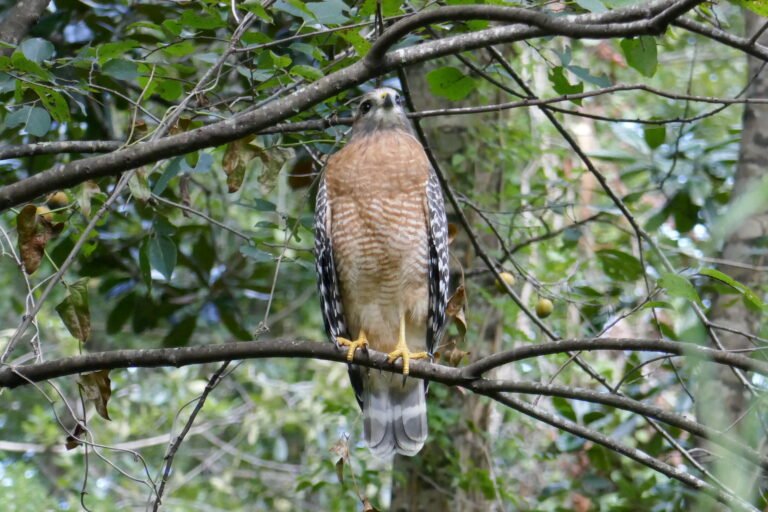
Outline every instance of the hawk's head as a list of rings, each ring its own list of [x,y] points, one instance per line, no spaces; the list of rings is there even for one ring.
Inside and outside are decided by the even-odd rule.
[[[364,95],[357,110],[353,127],[353,135],[366,135],[377,130],[400,129],[411,132],[411,126],[403,108],[404,101],[401,95],[393,89],[385,87],[374,90]]]

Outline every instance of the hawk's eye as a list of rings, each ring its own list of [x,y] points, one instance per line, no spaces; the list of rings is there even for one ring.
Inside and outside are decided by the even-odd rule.
[[[395,100],[396,104],[402,106],[404,102],[404,99],[401,95],[397,94],[396,93]]]
[[[364,114],[365,114],[370,111],[371,107],[372,109],[372,104],[370,100],[367,100],[361,104],[360,107],[360,111]]]

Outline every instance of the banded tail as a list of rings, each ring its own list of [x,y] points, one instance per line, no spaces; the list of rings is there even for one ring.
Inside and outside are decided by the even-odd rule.
[[[412,456],[418,453],[424,445],[428,434],[424,380],[412,378],[405,378],[401,375],[370,370],[365,378],[363,398],[364,438],[373,454],[381,458],[390,458],[396,453],[407,456]]]

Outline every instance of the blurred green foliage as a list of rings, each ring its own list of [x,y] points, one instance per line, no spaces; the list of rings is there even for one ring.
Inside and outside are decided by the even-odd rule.
[[[473,204],[485,215],[471,217],[481,240],[494,240],[494,228],[507,248],[488,241],[490,254],[518,278],[515,286],[531,307],[543,296],[556,304],[546,325],[564,337],[590,337],[616,327],[622,334],[702,341],[689,301],[710,305],[713,297],[724,293],[762,309],[764,293],[712,274],[700,257],[713,254],[711,231],[731,196],[742,111],[631,90],[556,106],[623,121],[613,122],[558,114],[608,178],[610,184],[679,273],[666,272],[657,253],[643,243],[642,258],[632,229],[573,152],[534,108],[501,111],[471,128],[476,145],[459,148],[443,166],[468,211]],[[269,337],[323,339],[312,258],[313,155],[326,155],[340,147],[345,127],[316,131],[262,135],[143,167],[126,194],[90,235],[73,268],[39,314],[39,332],[46,359],[102,350],[185,346]],[[228,2],[82,2],[58,0],[11,56],[0,56],[0,133],[6,145],[62,140],[143,140],[221,56],[236,25]],[[342,365],[310,360],[275,359],[241,362],[213,392],[176,459],[165,503],[166,510],[354,510],[363,494],[385,511],[394,476],[360,444],[361,418]],[[111,423],[101,419],[87,406],[93,449],[64,450],[65,432],[74,424],[62,397],[80,407],[75,379],[0,394],[0,432],[15,448],[0,452],[0,503],[14,510],[72,510],[84,503],[92,510],[142,509],[151,495],[150,478],[158,481],[170,433],[178,433],[216,365],[112,372]],[[490,442],[492,472],[456,464],[449,466],[455,489],[475,488],[507,510],[568,511],[590,502],[595,510],[691,510],[693,492],[604,448],[544,426],[518,412],[496,408],[490,432],[474,432]],[[267,8],[250,1],[238,6],[240,16],[251,11],[258,20],[242,37],[242,48],[225,63],[217,80],[192,102],[172,131],[190,130],[266,102],[357,61],[371,47],[375,3],[280,1]],[[745,83],[745,58],[734,50],[674,28],[665,37],[602,41],[537,40],[504,50],[511,64],[543,98],[618,84],[642,83],[671,93],[730,98],[739,94]],[[593,367],[630,397],[662,403],[676,412],[691,413],[692,404],[679,383],[696,380],[697,365],[673,369],[666,360],[642,367],[651,356],[630,353],[588,358]],[[109,177],[67,189],[65,200],[49,206],[64,231],[47,245],[41,268],[28,279],[36,287],[60,266],[116,183]],[[566,418],[598,430],[663,460],[676,456],[659,434],[631,413],[554,398],[541,404]],[[498,309],[503,319],[502,348],[545,340],[515,305],[498,291],[478,261],[467,270],[469,341],[485,329],[482,305]],[[15,246],[16,211],[3,213],[0,270],[0,340],[4,346],[24,312],[28,287],[8,249]],[[466,98],[479,105],[511,101],[458,60],[427,75],[430,92],[446,103]],[[54,309],[87,280],[91,335],[85,344],[72,337]],[[0,160],[0,184],[7,184],[86,155],[74,153]],[[346,91],[294,117],[293,121],[351,114],[351,103],[362,89]],[[547,382],[567,360],[563,357],[517,362],[509,375]],[[449,447],[448,426],[468,420],[433,407],[430,412],[431,443]],[[464,56],[494,79],[515,88],[505,70],[479,53]],[[342,486],[337,480],[335,445],[349,439],[351,456]],[[567,385],[592,386],[583,374],[568,365],[556,378]],[[503,169],[496,188],[474,187],[474,176]],[[568,2],[572,11],[617,7],[620,2]],[[739,12],[723,5],[718,18],[740,31]],[[484,25],[448,24],[434,27],[442,36]],[[384,1],[381,8],[386,17],[405,14],[402,3]],[[450,402],[459,391],[433,384],[430,393]],[[695,447],[691,437],[669,430],[685,448]],[[22,357],[30,348],[22,342],[10,360]],[[429,35],[420,32],[405,39],[412,45]],[[673,122],[702,115],[694,123]]]

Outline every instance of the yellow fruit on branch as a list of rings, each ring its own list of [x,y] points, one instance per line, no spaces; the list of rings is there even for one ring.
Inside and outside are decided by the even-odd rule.
[[[496,283],[497,288],[501,291],[505,291],[505,287],[501,281],[505,283],[510,287],[514,286],[516,282],[515,277],[511,273],[504,271],[499,274],[501,280],[497,280]]]
[[[545,318],[551,315],[553,311],[554,306],[551,300],[544,298],[540,298],[536,305],[535,310],[537,317],[541,318]]]
[[[47,202],[50,208],[56,209],[57,208],[61,208],[65,206],[70,203],[69,197],[67,193],[63,191],[58,191],[48,195]]]
[[[36,214],[44,219],[49,222],[52,222],[53,218],[53,214],[52,214],[50,209],[46,206],[42,205],[38,206],[36,210]]]

